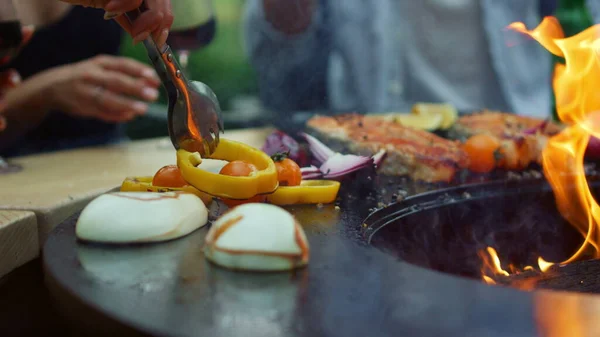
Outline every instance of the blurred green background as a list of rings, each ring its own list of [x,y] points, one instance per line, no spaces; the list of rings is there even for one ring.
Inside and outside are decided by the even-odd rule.
[[[191,79],[200,80],[210,86],[218,96],[224,110],[230,110],[232,99],[239,95],[255,95],[257,90],[254,78],[254,74],[248,63],[243,50],[242,31],[242,20],[244,0],[215,0],[214,4],[217,23],[216,35],[213,41],[205,48],[190,54],[188,69]],[[122,47],[122,54],[148,63],[146,52],[141,44],[134,46],[129,35],[124,41]],[[165,98],[161,97],[163,103]]]
[[[244,0],[213,0],[217,24],[216,36],[212,42],[205,48],[190,55],[188,69],[191,79],[200,80],[210,86],[215,92],[220,100],[223,111],[235,120],[246,121],[260,113],[261,107],[258,98],[258,91],[253,70],[249,64],[244,51],[242,34],[243,30],[242,23]],[[559,0],[558,7],[555,16],[560,20],[567,36],[573,35],[592,25],[592,21],[585,5],[585,0]],[[165,119],[167,109],[163,106],[157,106],[151,116],[138,119],[128,125],[129,134],[133,139],[163,136],[167,135]],[[142,45],[133,46],[131,39],[127,36],[124,40],[122,47],[122,54],[149,63],[146,53]],[[241,127],[245,124],[241,121],[239,125],[231,124],[226,125],[227,129]],[[161,94],[159,104],[166,104],[166,97]],[[556,62],[563,61],[555,57]]]
[[[260,108],[257,104],[257,87],[254,73],[248,62],[243,48],[242,23],[244,0],[213,0],[217,24],[216,35],[212,42],[205,48],[190,54],[188,68],[188,72],[191,79],[202,81],[211,87],[217,95],[224,113],[231,114],[240,109],[255,110]],[[135,139],[167,135],[166,124],[158,118],[147,117],[139,119],[131,123],[128,127],[130,136]],[[121,53],[128,56],[149,64],[148,58],[143,45],[133,45],[131,38],[126,37],[123,42]],[[158,104],[166,104],[166,97],[162,92]],[[154,116],[163,110],[166,117],[166,109],[159,106]]]

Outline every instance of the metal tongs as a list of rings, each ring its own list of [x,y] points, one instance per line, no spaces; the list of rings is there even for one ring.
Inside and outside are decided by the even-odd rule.
[[[189,81],[186,77],[168,45],[158,47],[150,36],[143,41],[149,57],[168,94],[168,130],[171,141],[175,149],[183,149],[190,152],[199,152],[202,157],[208,156],[214,152],[219,143],[219,132],[225,132],[221,116],[221,109],[217,98],[213,91],[204,83],[196,81]],[[126,13],[127,17],[131,23],[147,8],[144,0],[139,9]]]

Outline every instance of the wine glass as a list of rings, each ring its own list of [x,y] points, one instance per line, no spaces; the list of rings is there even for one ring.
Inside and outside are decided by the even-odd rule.
[[[0,2],[0,67],[5,66],[17,53],[21,45],[22,39],[21,23],[17,16],[17,12],[12,0],[5,0]]]
[[[178,56],[180,65],[184,73],[188,73],[188,64],[190,52],[201,49],[207,45],[213,40],[216,29],[216,22],[212,0],[178,0],[172,2],[172,9],[175,19],[167,42]]]
[[[0,0],[0,71],[5,70],[6,65],[12,60],[19,50],[23,39],[21,28],[21,24],[18,18],[16,9],[12,0]],[[0,156],[0,173],[4,173],[16,171],[21,167],[19,166],[8,163],[4,158]]]

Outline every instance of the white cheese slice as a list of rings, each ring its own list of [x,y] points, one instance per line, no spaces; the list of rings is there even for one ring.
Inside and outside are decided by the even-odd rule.
[[[204,226],[208,219],[208,210],[202,201],[196,195],[173,192],[162,193],[146,192],[117,192],[101,195],[88,204],[81,213],[76,225],[76,236],[81,240],[106,243],[120,243],[153,242],[165,241],[182,237]]]
[[[206,258],[218,265],[232,269],[264,271],[278,271],[289,270],[307,265],[309,257],[309,248],[305,233],[294,217],[284,209],[273,205],[261,203],[252,203],[238,206],[232,209],[215,221],[207,234],[204,249]]]

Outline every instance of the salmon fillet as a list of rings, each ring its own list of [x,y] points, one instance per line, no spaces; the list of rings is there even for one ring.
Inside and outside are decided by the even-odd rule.
[[[525,130],[533,128],[542,124],[544,120],[515,114],[495,111],[484,110],[477,113],[461,116],[449,130],[449,136],[454,139],[459,139],[464,140],[472,135],[484,133],[494,135],[500,139],[517,137],[522,135]],[[562,126],[552,122],[548,122],[544,130],[541,130],[543,135],[550,136],[558,133],[562,130]]]
[[[494,111],[484,110],[477,113],[460,117],[448,132],[449,138],[463,141],[476,134],[487,134],[495,136],[501,143],[503,158],[501,167],[505,169],[518,170],[523,169],[535,162],[541,165],[542,161],[542,153],[550,137],[558,133],[562,130],[562,126],[552,122],[548,122],[545,127],[534,134],[526,134],[524,131],[540,126],[544,121],[540,119],[508,113]]]
[[[399,176],[408,176],[413,179],[429,182],[451,181],[459,170],[468,166],[468,158],[465,152],[461,150],[459,142],[445,139],[426,131],[409,128],[379,116],[365,116],[358,114],[352,113],[332,117],[326,116],[315,116],[306,123],[310,132],[336,150],[370,156],[382,149],[386,150],[387,154],[378,171],[384,175]]]

